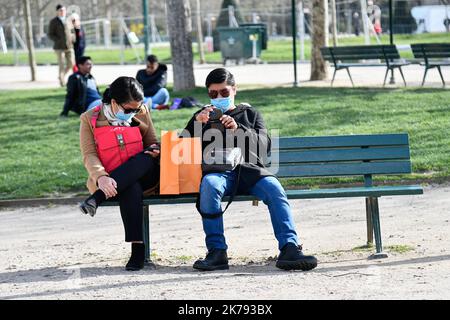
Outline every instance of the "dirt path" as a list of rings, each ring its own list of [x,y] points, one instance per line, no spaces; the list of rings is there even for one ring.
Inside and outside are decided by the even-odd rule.
[[[426,187],[423,196],[384,197],[380,200],[381,222],[384,245],[390,258],[381,260],[367,260],[371,251],[351,249],[366,244],[364,202],[363,198],[291,201],[300,236],[306,252],[316,254],[319,260],[318,268],[310,272],[286,272],[276,269],[274,259],[278,253],[266,206],[252,207],[250,203],[234,203],[226,214],[225,223],[231,267],[227,272],[200,273],[190,268],[195,259],[204,256],[203,234],[199,217],[192,205],[151,206],[151,229],[152,257],[157,266],[155,270],[149,268],[134,273],[125,271],[123,267],[129,256],[129,245],[123,242],[123,232],[118,208],[102,207],[95,218],[81,215],[75,206],[62,206],[7,210],[1,211],[0,240],[0,299],[410,299],[450,299],[450,186]]]

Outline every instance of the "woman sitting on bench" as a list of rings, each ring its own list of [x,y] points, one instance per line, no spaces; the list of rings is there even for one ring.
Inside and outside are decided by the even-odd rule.
[[[94,216],[99,205],[107,199],[112,198],[118,201],[125,231],[125,241],[133,243],[131,256],[126,266],[126,270],[138,270],[144,268],[145,248],[143,241],[143,219],[142,204],[143,192],[155,188],[159,181],[159,165],[156,158],[159,157],[158,143],[148,108],[143,103],[144,96],[142,87],[133,77],[118,77],[104,93],[103,104],[82,114],[80,129],[80,145],[84,164],[89,175],[87,186],[92,195],[78,206],[82,212]],[[152,147],[152,151],[144,151],[143,147]]]

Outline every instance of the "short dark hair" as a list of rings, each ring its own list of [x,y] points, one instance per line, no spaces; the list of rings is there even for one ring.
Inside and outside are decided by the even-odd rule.
[[[84,64],[87,60],[92,60],[90,56],[82,56],[78,58],[76,62],[77,66],[78,65]]]
[[[235,80],[233,74],[230,73],[227,69],[223,68],[216,68],[208,74],[208,75],[205,82],[205,84],[208,89],[211,84],[216,83],[216,84],[226,82],[227,85],[235,86]]]
[[[64,7],[64,5],[60,4],[59,3],[56,7],[56,11],[57,11]]]
[[[102,102],[107,103],[111,103],[111,99],[115,100],[120,104],[127,103],[133,101],[142,101],[144,98],[144,94],[142,85],[134,78],[130,77],[122,76],[112,82],[110,86],[104,91]]]
[[[158,61],[158,60],[157,56],[152,54],[152,55],[147,56],[147,62],[151,64],[159,62]]]

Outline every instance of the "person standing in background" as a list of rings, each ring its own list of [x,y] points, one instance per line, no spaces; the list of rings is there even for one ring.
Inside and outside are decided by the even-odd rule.
[[[71,22],[66,16],[66,9],[64,5],[59,4],[56,6],[57,16],[50,21],[48,29],[48,36],[54,43],[53,48],[57,56],[59,71],[59,82],[61,87],[64,87],[65,83],[65,78],[68,72],[70,72],[75,64],[74,53],[73,49],[75,40],[75,31]]]

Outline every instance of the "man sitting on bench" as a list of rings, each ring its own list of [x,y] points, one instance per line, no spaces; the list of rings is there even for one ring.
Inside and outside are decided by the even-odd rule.
[[[280,252],[276,265],[279,268],[287,270],[299,269],[304,271],[314,269],[317,265],[316,257],[303,255],[297,234],[290,206],[285,191],[276,177],[264,167],[264,152],[270,148],[270,139],[268,135],[262,118],[258,111],[247,104],[234,105],[234,99],[237,91],[233,75],[227,70],[223,68],[214,69],[207,77],[206,85],[212,106],[208,106],[195,113],[187,125],[186,129],[190,136],[200,136],[203,140],[203,150],[210,148],[212,143],[218,143],[216,139],[211,143],[206,136],[211,134],[214,129],[226,142],[229,137],[236,144],[235,138],[240,141],[239,136],[244,137],[245,148],[238,143],[234,147],[240,147],[244,156],[244,162],[231,171],[216,172],[203,174],[197,207],[202,217],[203,227],[206,237],[206,244],[208,251],[205,259],[197,260],[192,267],[199,270],[207,271],[228,269],[227,245],[225,241],[221,203],[223,197],[229,195],[233,197],[236,192],[254,195],[268,206],[275,235],[277,239]],[[218,121],[210,123],[214,113],[223,114]],[[245,137],[250,137],[250,141],[246,142]],[[255,143],[252,148],[251,142]]]

